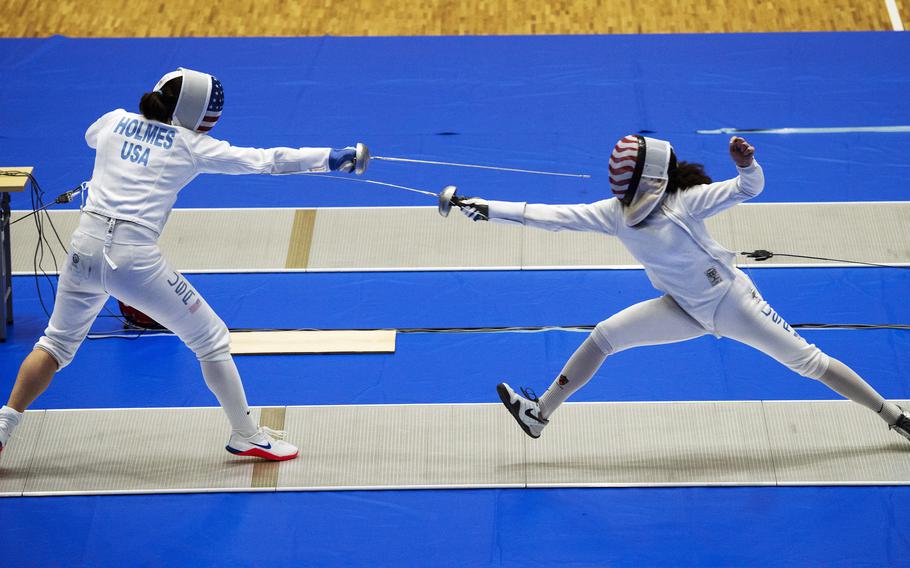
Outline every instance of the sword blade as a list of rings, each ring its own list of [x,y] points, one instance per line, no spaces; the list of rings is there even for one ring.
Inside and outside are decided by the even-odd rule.
[[[390,183],[359,178],[335,176],[324,174],[309,174],[315,177],[320,177],[339,180],[376,185],[394,188],[438,198],[439,194],[428,191]]]
[[[371,160],[412,163],[434,165],[481,169],[499,171],[544,175],[587,179],[591,177],[589,174],[579,174],[533,170],[492,166],[426,160],[403,158],[397,157],[371,156]]]

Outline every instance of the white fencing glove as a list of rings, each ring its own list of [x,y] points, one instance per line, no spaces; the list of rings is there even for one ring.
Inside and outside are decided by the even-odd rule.
[[[479,198],[470,197],[468,198],[461,198],[456,202],[453,201],[461,210],[464,215],[474,221],[485,221],[489,220],[489,206],[486,200]]]

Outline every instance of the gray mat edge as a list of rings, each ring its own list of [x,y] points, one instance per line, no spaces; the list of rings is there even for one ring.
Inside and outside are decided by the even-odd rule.
[[[27,470],[29,475],[31,472],[32,462],[46,422],[45,418],[48,411],[47,409],[40,409],[42,410],[26,411],[31,415],[33,414],[41,417],[39,428],[28,449],[28,466]],[[9,492],[0,492],[0,498],[9,497],[18,497],[25,496],[25,491],[11,491]],[[27,485],[29,476],[27,474],[22,486],[23,490]]]
[[[424,266],[402,267],[336,268],[292,269],[183,269],[180,273],[189,274],[259,274],[312,273],[401,272],[435,272],[458,271],[476,272],[489,271],[540,271],[607,270],[644,270],[642,265],[571,265],[523,266],[505,265],[503,266],[455,266],[433,267]],[[880,267],[840,262],[814,263],[769,263],[765,264],[735,263],[736,267],[743,269],[804,268],[878,268]],[[12,271],[11,276],[36,276],[35,272],[21,271]],[[910,263],[890,262],[883,267],[910,267]],[[59,275],[59,271],[46,270],[47,275]]]
[[[823,404],[838,403],[846,405],[855,404],[848,400],[840,398],[830,399],[768,399],[704,400],[646,400],[624,401],[569,401],[563,404],[582,406],[638,405],[713,404],[787,404],[794,403]],[[357,404],[316,404],[294,405],[251,405],[250,409],[277,408],[291,409],[320,408],[350,408],[432,406],[486,406],[497,407],[502,406],[501,402],[441,402],[437,403],[379,403]],[[108,407],[44,409],[26,410],[27,414],[58,412],[94,412],[136,410],[173,410],[178,411],[219,409],[218,405],[202,406],[173,407],[167,406],[143,407]],[[898,403],[910,403],[910,400],[899,398],[886,398],[887,401]]]
[[[2,492],[0,498],[106,495],[142,495],[216,493],[256,493],[346,491],[433,490],[483,489],[589,488],[639,488],[654,487],[658,488],[713,487],[797,487],[830,486],[837,487],[910,486],[910,481],[878,480],[852,481],[779,481],[699,482],[585,483],[530,483],[526,481],[522,483],[482,484],[373,485],[365,486],[349,486],[339,485],[248,488],[179,488],[140,490],[115,490],[30,492],[26,491]],[[761,404],[762,422],[767,420],[764,405],[802,403],[853,405],[852,401],[841,399],[787,400],[713,400],[691,401],[606,401],[570,402],[565,404],[590,406],[641,405],[664,404],[668,405],[687,404]],[[290,405],[277,408],[296,409],[336,407],[360,408],[371,407],[432,406],[501,406],[496,402],[478,403],[429,403],[377,404],[311,405]],[[136,410],[191,410],[219,408],[215,406],[200,407],[161,407],[65,409],[46,409],[26,411],[30,414],[44,414],[52,412],[94,412]],[[534,441],[525,439],[524,448]],[[31,447],[30,458],[35,450]],[[276,408],[271,406],[254,408]],[[774,469],[776,476],[777,468],[775,464]]]
[[[363,491],[404,491],[449,490],[518,489],[625,488],[665,488],[760,487],[901,487],[910,486],[910,481],[823,481],[801,482],[756,482],[630,483],[585,483],[581,484],[563,483],[538,484],[534,483],[518,484],[469,484],[358,486],[311,486],[268,488],[215,488],[121,491],[104,490],[94,491],[0,493],[0,499],[83,496],[156,495],[169,495],[232,493],[277,493],[300,492]]]

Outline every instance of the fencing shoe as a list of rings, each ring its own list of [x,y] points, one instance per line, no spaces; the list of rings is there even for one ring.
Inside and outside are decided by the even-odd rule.
[[[888,427],[909,440],[910,438],[910,412],[902,409],[902,412],[895,423]]]
[[[278,431],[265,427],[260,427],[256,433],[249,437],[244,437],[237,433],[233,433],[225,450],[236,455],[258,457],[274,461],[283,461],[293,459],[298,456],[298,448],[284,440],[287,434],[285,431]]]
[[[529,389],[521,388],[523,396],[519,395],[506,383],[500,383],[497,387],[497,392],[502,402],[513,416],[524,431],[532,438],[539,438],[542,431],[549,421],[540,417],[538,399],[535,393]]]

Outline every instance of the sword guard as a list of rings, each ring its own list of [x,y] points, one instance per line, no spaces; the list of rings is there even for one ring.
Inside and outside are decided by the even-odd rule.
[[[457,187],[453,185],[446,186],[440,193],[439,198],[438,211],[441,216],[447,217],[453,204],[457,206],[460,204],[460,198],[456,194]]]
[[[367,169],[369,163],[370,157],[369,151],[366,145],[358,142],[355,148],[355,165],[354,172],[358,175],[362,175]]]

